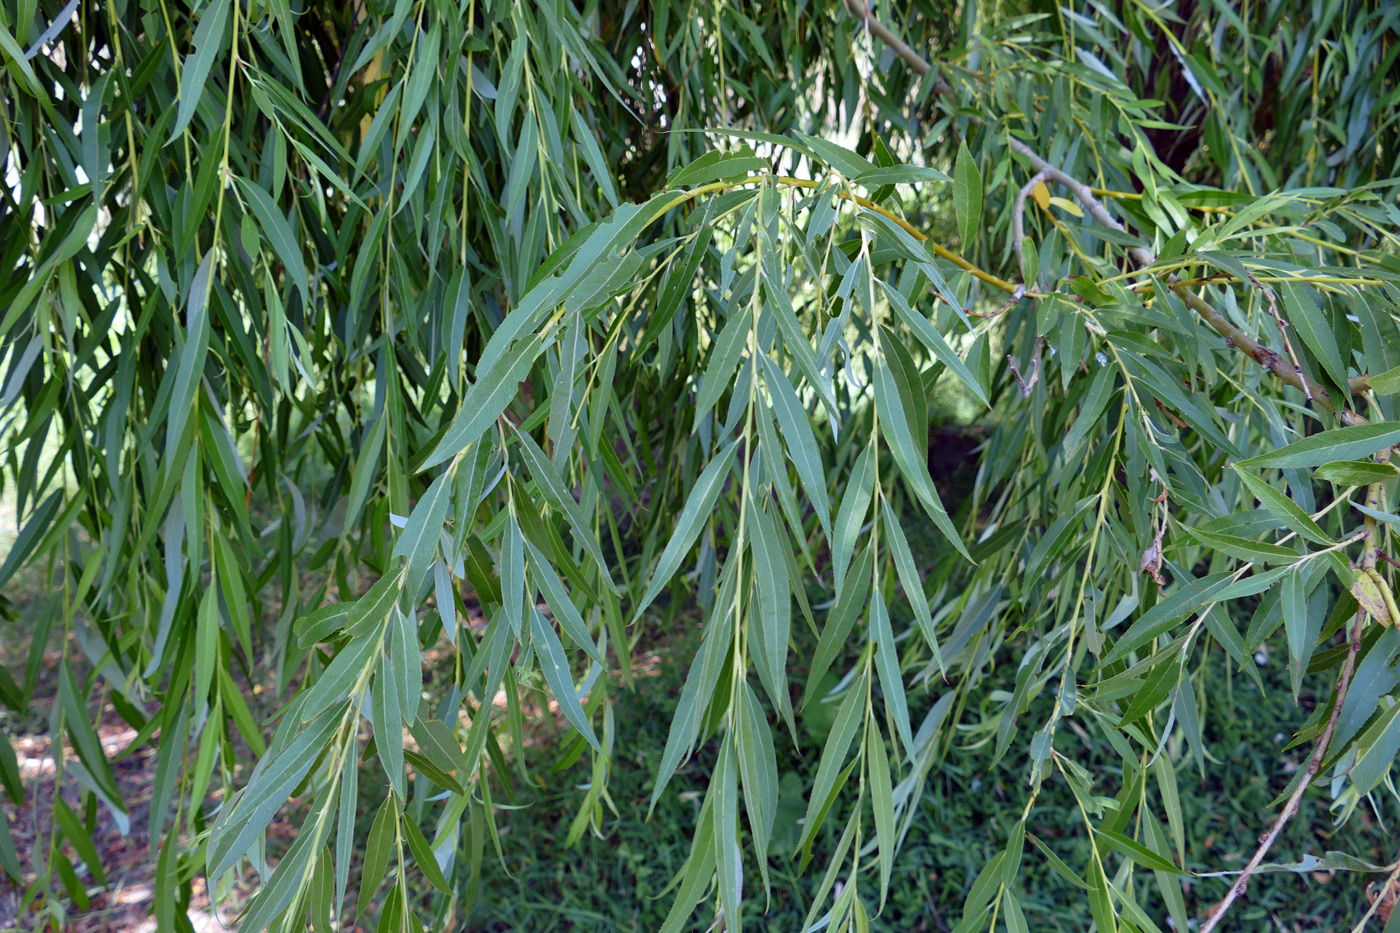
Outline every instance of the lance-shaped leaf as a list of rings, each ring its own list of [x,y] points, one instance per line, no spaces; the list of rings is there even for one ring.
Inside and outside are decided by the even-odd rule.
[[[838,590],[835,606],[829,613],[814,656],[804,691],[804,706],[814,700],[813,692],[839,653],[846,645],[847,639],[862,608],[871,585],[871,570],[873,562],[871,547],[868,542],[857,555],[843,587]]]
[[[741,931],[743,872],[742,857],[739,841],[738,802],[738,766],[735,761],[735,743],[727,740],[722,746],[714,777],[715,801],[711,808],[711,815],[715,822],[716,871],[718,880],[720,906],[726,918],[726,928]]]
[[[352,638],[325,669],[312,687],[306,692],[300,711],[303,722],[309,721],[334,702],[347,696],[369,666],[379,649],[385,620],[381,619],[376,625]]]
[[[1312,435],[1273,451],[1240,461],[1235,465],[1241,469],[1318,467],[1339,460],[1354,460],[1372,455],[1400,442],[1400,425],[1395,422],[1380,422],[1370,424],[1339,427]]]
[[[699,652],[692,662],[670,725],[648,811],[650,817],[664,788],[684,757],[689,754],[729,654],[733,621],[732,606],[734,577],[732,573],[723,579]]]
[[[820,827],[829,796],[836,791],[845,775],[840,769],[862,718],[866,688],[866,676],[862,674],[854,680],[840,706],[823,750],[809,798],[800,846],[805,850]]]
[[[169,418],[166,429],[166,456],[173,459],[184,433],[185,422],[197,404],[197,390],[207,354],[210,329],[207,308],[213,270],[214,251],[210,250],[203,258],[190,286],[185,331],[186,335],[170,399]]]
[[[59,672],[59,700],[72,744],[81,765],[90,777],[93,786],[120,826],[127,825],[127,812],[100,741],[87,710],[86,696],[66,660],[61,661]]]
[[[770,169],[769,161],[755,156],[751,147],[745,146],[735,151],[727,152],[712,150],[674,171],[666,181],[666,188],[692,187],[724,179],[740,178],[751,172],[762,172]]]
[[[944,670],[944,662],[934,627],[930,609],[917,566],[903,529],[893,509],[882,496],[881,505],[889,548],[893,557],[897,575],[914,614],[915,622],[932,650],[940,671]]]
[[[692,433],[698,430],[700,423],[715,406],[724,390],[730,387],[746,340],[749,335],[752,316],[746,308],[732,314],[714,343],[698,394],[693,422]]]
[[[786,547],[782,534],[768,515],[750,502],[753,536],[749,547],[754,558],[755,588],[759,610],[756,627],[751,625],[752,645],[762,682],[771,699],[784,713],[786,719],[791,717],[787,686],[787,664],[791,623],[791,594],[787,568],[788,562],[781,550]]]
[[[605,660],[591,637],[586,623],[552,565],[532,542],[526,541],[525,545],[529,558],[529,573],[535,585],[542,593],[555,618],[573,643],[584,651],[600,665],[607,665]]]
[[[175,123],[166,141],[167,145],[182,133],[190,122],[205,91],[213,63],[221,51],[230,14],[231,0],[214,0],[201,11],[193,39],[194,53],[185,58],[180,76],[179,101]]]
[[[824,532],[831,536],[831,517],[825,473],[816,439],[806,411],[800,403],[791,385],[779,367],[766,355],[762,357],[765,374],[764,378],[779,427],[797,472]]]
[[[874,491],[874,450],[872,445],[867,444],[853,466],[837,513],[832,544],[832,561],[834,580],[838,592],[844,588],[850,559],[865,523]]]
[[[545,348],[545,341],[533,334],[518,341],[501,355],[494,367],[478,373],[477,380],[467,390],[458,414],[435,448],[421,464],[425,468],[436,465],[455,455],[477,439],[503,412],[515,395],[521,382],[527,377],[534,362]]]
[[[887,708],[903,743],[910,761],[917,758],[897,650],[888,611],[881,593],[877,590],[872,596],[870,611],[870,636],[874,644],[874,658],[877,672]]]
[[[404,588],[410,593],[417,593],[421,582],[430,568],[451,500],[451,475],[446,471],[436,477],[410,514],[393,552],[393,556],[405,558],[409,567]]]
[[[1269,512],[1291,529],[1314,543],[1330,546],[1335,543],[1317,523],[1314,519],[1291,499],[1270,485],[1251,471],[1236,465],[1236,472],[1249,490]]]
[[[319,855],[330,821],[323,817],[325,800],[332,790],[327,788],[313,806],[291,846],[278,864],[270,880],[258,891],[246,913],[239,919],[240,927],[250,930],[266,930],[301,892],[312,867],[312,860]]]
[[[549,460],[528,433],[516,429],[516,434],[520,442],[523,455],[540,490],[552,507],[563,513],[573,530],[574,537],[593,559],[605,583],[614,593],[618,592],[600,546],[589,524],[584,508],[576,502]]]
[[[379,760],[394,792],[402,801],[407,799],[404,771],[403,715],[399,685],[388,654],[379,654],[377,669],[369,693],[370,722],[373,729]]]
[[[908,418],[901,406],[896,378],[884,357],[877,355],[875,363],[876,376],[875,391],[877,409],[890,415],[881,419],[881,430],[889,439],[889,448],[903,476],[938,529],[960,554],[970,561],[971,557],[946,512],[928,471],[926,442],[917,446],[910,433]]]
[[[259,186],[240,178],[239,185],[248,201],[249,206],[291,281],[301,294],[305,302],[311,302],[307,272],[300,248],[300,239],[295,234],[285,217],[270,196]]]
[[[370,829],[367,841],[355,914],[356,918],[362,916],[369,905],[373,895],[381,883],[393,851],[398,819],[398,809],[394,796],[388,795],[380,805]]]
[[[698,477],[651,578],[643,597],[632,612],[634,622],[670,581],[711,515],[711,509],[722,488],[735,454],[738,442],[731,441],[706,467]]]
[[[930,352],[963,382],[984,405],[989,404],[985,391],[962,359],[935,328],[932,323],[913,309],[902,293],[884,281],[879,282],[896,314]]]
[[[210,878],[218,878],[243,856],[322,753],[340,721],[339,711],[329,710],[300,732],[288,731],[284,741],[275,740],[237,800],[227,805],[213,828],[207,853],[207,865]]]
[[[877,724],[873,720],[868,723],[866,754],[879,857],[880,891],[881,910],[885,904],[893,868],[896,846],[893,795],[886,749]]]
[[[584,737],[595,750],[601,753],[602,749],[575,690],[567,659],[562,645],[552,626],[538,610],[531,610],[531,630],[534,637],[534,643],[541,670],[549,687],[566,718]]]
[[[983,190],[981,173],[964,140],[960,143],[955,165],[953,185],[954,204],[961,238],[964,244],[973,244],[980,225],[983,200]]]
[[[778,808],[779,799],[777,761],[771,733],[757,697],[746,682],[741,693],[742,710],[736,717],[737,756],[745,803],[761,876],[767,891],[770,884],[767,865],[767,855]]]

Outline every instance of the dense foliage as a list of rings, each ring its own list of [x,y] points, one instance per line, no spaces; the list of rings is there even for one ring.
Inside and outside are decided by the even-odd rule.
[[[777,884],[816,863],[805,924],[862,930],[883,905],[926,786],[954,752],[1020,778],[1000,849],[967,884],[961,929],[1025,930],[1023,875],[1032,861],[1069,881],[1099,931],[1183,929],[1244,881],[1179,883],[1204,854],[1182,819],[1181,795],[1222,760],[1204,723],[1219,698],[1205,687],[1225,669],[1265,689],[1254,655],[1282,627],[1291,700],[1312,704],[1291,742],[1309,756],[1261,824],[1253,872],[1306,794],[1325,798],[1339,827],[1361,814],[1393,826],[1400,733],[1400,621],[1392,593],[1400,376],[1400,10],[1382,0],[1012,3],[774,3],[226,0],[6,0],[0,6],[5,185],[0,189],[0,476],[23,521],[0,578],[38,566],[47,586],[25,668],[0,676],[0,701],[24,715],[44,674],[57,780],[89,805],[55,807],[47,846],[22,867],[0,819],[0,866],[58,929],[81,862],[102,876],[87,834],[100,806],[123,824],[128,812],[92,720],[106,702],[160,755],[148,818],[160,927],[177,930],[197,875],[223,900],[250,864],[263,882],[239,929],[295,929],[378,912],[378,930],[444,928],[470,915],[506,807],[530,787],[525,735],[556,713],[569,728],[556,762],[584,783],[565,842],[610,833],[612,768],[624,751],[647,762],[651,807],[667,806],[687,761],[704,767],[688,854],[667,891],[667,930],[760,922]],[[663,742],[636,749],[614,705],[650,688],[638,661],[673,644],[687,673]],[[929,470],[930,422],[940,412],[982,424],[971,486],[946,502]],[[1026,827],[1051,786],[1071,793],[1064,831],[1087,838],[1087,857],[1072,865]],[[1350,854],[1341,828],[1330,853],[1292,867],[1399,874]],[[792,748],[814,762],[795,813],[776,764]],[[290,849],[269,852],[264,831],[295,797],[300,825]],[[0,736],[0,779],[15,805],[25,800],[9,743]],[[424,676],[425,651],[451,656]],[[697,605],[698,638],[678,632]]]

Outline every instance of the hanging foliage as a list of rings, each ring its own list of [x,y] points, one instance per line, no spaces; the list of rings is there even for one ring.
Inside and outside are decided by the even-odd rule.
[[[261,879],[240,930],[322,928],[378,911],[378,930],[445,929],[470,912],[528,716],[554,716],[568,727],[561,755],[588,781],[569,840],[608,829],[610,763],[624,745],[611,708],[662,609],[696,602],[702,631],[664,747],[641,749],[654,772],[653,808],[689,760],[708,773],[664,930],[760,924],[778,859],[821,868],[805,926],[861,930],[882,907],[929,774],[954,752],[1015,773],[1024,814],[968,889],[962,929],[1023,929],[1021,859],[1045,859],[1082,889],[1098,931],[1153,929],[1134,879],[1157,886],[1178,931],[1190,921],[1178,880],[1188,869],[1175,773],[1212,767],[1202,671],[1226,665],[1263,688],[1252,655],[1282,626],[1294,698],[1309,675],[1335,684],[1292,740],[1313,753],[1286,790],[1243,877],[1201,882],[1206,931],[1221,920],[1307,791],[1326,794],[1340,823],[1393,788],[1400,619],[1393,592],[1400,360],[1400,144],[1396,14],[1389,4],[954,4],[594,2],[6,0],[0,7],[5,184],[0,189],[0,479],[21,520],[0,579],[37,567],[49,597],[28,619],[29,664],[0,677],[0,701],[24,714],[40,681],[57,683],[50,716],[56,785],[79,792],[87,814],[57,805],[47,849],[23,866],[0,819],[0,867],[58,930],[78,855],[100,885],[103,867],[89,839],[97,806],[128,828],[130,811],[93,724],[107,702],[159,759],[147,818],[160,927],[177,930],[195,876],[221,901],[250,864]],[[969,494],[947,499],[929,469],[930,405],[951,399],[986,426]],[[1048,781],[1071,788],[1093,857],[1069,866],[1026,825]],[[781,746],[803,747],[816,762],[794,853],[774,848]],[[264,835],[294,797],[302,823],[272,868]],[[13,805],[26,799],[2,734],[0,778]],[[829,705],[830,732],[814,739],[801,712]],[[991,692],[989,676],[1009,664],[1015,685]],[[452,657],[425,683],[425,651]],[[1383,870],[1330,854],[1324,868]],[[1101,744],[1088,758],[1069,749],[1079,734]]]

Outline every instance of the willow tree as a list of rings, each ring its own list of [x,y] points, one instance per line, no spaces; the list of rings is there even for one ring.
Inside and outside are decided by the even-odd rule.
[[[589,781],[574,829],[604,832],[617,692],[644,689],[631,669],[650,609],[694,602],[704,626],[665,745],[654,749],[655,805],[690,758],[710,774],[666,929],[761,920],[771,859],[825,866],[806,923],[861,930],[882,905],[926,779],[952,753],[1016,771],[1027,819],[1050,781],[1069,785],[1093,856],[1070,867],[1042,840],[1031,852],[1074,879],[1099,931],[1156,929],[1138,897],[1155,885],[1179,931],[1191,916],[1178,877],[1211,853],[1182,826],[1175,771],[1211,768],[1204,671],[1226,665],[1258,680],[1251,654],[1282,625],[1295,697],[1308,675],[1335,681],[1292,742],[1310,749],[1242,877],[1198,883],[1190,895],[1214,927],[1307,793],[1325,796],[1341,821],[1394,797],[1400,633],[1392,590],[1400,376],[1396,10],[1377,0],[1245,4],[1021,3],[612,3],[7,0],[0,7],[5,186],[0,191],[3,483],[22,520],[0,580],[31,564],[47,583],[27,667],[0,679],[4,702],[25,711],[40,680],[59,685],[49,708],[58,781],[90,806],[58,809],[30,865],[20,866],[0,819],[0,865],[57,927],[97,807],[130,821],[92,720],[106,702],[159,752],[149,820],[159,924],[174,929],[196,875],[221,899],[250,864],[262,880],[240,929],[294,929],[378,911],[380,931],[444,927],[471,909],[509,762],[532,714],[567,719],[564,754]],[[927,467],[931,398],[953,395],[987,427],[970,496],[944,503]],[[796,853],[772,850],[781,744],[812,745],[794,711],[832,703]],[[963,929],[1023,928],[1025,817],[969,889]],[[303,821],[271,871],[263,833],[295,795]],[[442,642],[456,656],[449,682],[424,690],[422,654]],[[0,777],[16,804],[25,794],[0,740]],[[1091,760],[1066,751],[1074,730],[1103,746]],[[1016,669],[1014,691],[987,693],[996,666]],[[381,765],[385,781],[360,787],[361,761]],[[62,657],[50,678],[41,647],[57,640]],[[1319,865],[1389,871],[1342,855]],[[986,739],[954,753],[957,729]],[[276,703],[251,710],[248,684]]]

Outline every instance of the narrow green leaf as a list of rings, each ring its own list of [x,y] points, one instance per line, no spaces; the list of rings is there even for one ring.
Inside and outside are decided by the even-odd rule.
[[[1266,509],[1291,529],[1314,543],[1330,546],[1336,542],[1310,516],[1291,499],[1270,485],[1251,471],[1242,469],[1236,464],[1235,469],[1241,480]]]
[[[452,889],[439,866],[430,846],[413,819],[407,818],[400,821],[400,826],[415,860],[429,883],[441,893],[451,895]]]
[[[100,791],[104,802],[120,825],[127,824],[127,812],[100,741],[87,709],[86,696],[80,687],[65,658],[59,667],[59,698],[74,750],[93,782],[95,789]]]
[[[10,545],[9,551],[0,567],[0,586],[4,585],[16,571],[31,557],[37,554],[35,545],[45,538],[63,500],[63,492],[61,489],[52,493],[36,508]]]
[[[787,664],[791,623],[791,599],[786,560],[781,552],[780,533],[769,516],[757,507],[756,503],[751,503],[754,536],[751,542],[759,608],[758,626],[750,630],[760,641],[766,666],[763,684],[778,705],[786,698]]]
[[[526,540],[525,545],[529,558],[529,570],[531,578],[542,593],[556,620],[575,646],[582,649],[596,662],[606,667],[606,662],[590,634],[586,623],[554,568],[532,542]]]
[[[369,694],[370,718],[380,763],[393,790],[400,800],[407,800],[402,731],[403,714],[399,686],[389,656],[381,652]]]
[[[1079,445],[1093,432],[1102,433],[1100,419],[1112,397],[1115,387],[1117,373],[1112,367],[1102,366],[1083,396],[1079,411],[1061,447],[1067,457],[1076,454]]]
[[[866,677],[863,672],[849,687],[835,718],[822,753],[810,795],[800,844],[804,849],[820,828],[821,820],[817,817],[829,795],[836,789],[841,766],[863,716],[866,687]]]
[[[844,588],[851,557],[865,522],[874,491],[874,446],[866,444],[852,469],[846,485],[836,519],[832,544],[832,563],[834,580],[838,593]]]
[[[1170,629],[1175,622],[1205,604],[1217,599],[1233,578],[1233,574],[1221,573],[1202,578],[1192,579],[1177,586],[1173,591],[1135,621],[1119,639],[1101,663],[1106,665],[1118,660]]]
[[[731,152],[712,150],[673,172],[666,182],[666,188],[693,187],[719,180],[743,177],[750,172],[763,172],[771,170],[768,160],[754,156],[752,148],[745,146]]]
[[[827,536],[831,535],[831,517],[825,473],[813,430],[806,410],[801,405],[790,383],[775,363],[765,355],[762,359],[765,372],[765,380],[779,427],[800,479],[821,525]]]
[[[896,845],[893,799],[893,792],[885,746],[877,723],[872,720],[867,723],[868,742],[866,752],[868,763],[868,772],[879,853],[880,891],[880,910],[884,909],[893,867]]]
[[[751,316],[745,308],[732,314],[713,345],[697,397],[691,433],[698,431],[700,424],[714,407],[725,390],[732,384],[742,351],[750,332]]]
[[[1151,849],[1139,842],[1106,829],[1100,829],[1093,835],[1116,852],[1129,857],[1146,869],[1157,871],[1167,871],[1171,874],[1184,874],[1168,857]]]
[[[961,240],[967,247],[972,244],[980,227],[983,199],[982,178],[975,160],[969,151],[965,139],[960,143],[955,165],[953,184],[954,206],[956,212]]]
[[[468,388],[459,411],[448,430],[420,466],[425,469],[436,465],[454,456],[480,437],[485,430],[496,421],[516,394],[520,383],[524,381],[536,358],[544,351],[544,344],[538,336],[532,335],[518,341],[504,353],[495,367],[478,373],[477,381]],[[512,314],[524,314],[520,308]]]
[[[437,476],[409,515],[392,553],[393,557],[406,559],[408,569],[404,588],[411,593],[417,593],[420,583],[430,569],[451,501],[451,474],[445,471]]]
[[[1358,486],[1391,480],[1400,475],[1400,467],[1388,462],[1384,463],[1362,460],[1346,460],[1327,463],[1320,466],[1315,470],[1314,475],[1318,480],[1330,482],[1345,486]]]
[[[549,504],[564,514],[573,530],[574,539],[589,553],[608,587],[614,592],[618,592],[602,550],[590,526],[583,508],[577,503],[549,460],[527,432],[517,430],[516,435],[520,442],[522,451],[534,478]]]
[[[214,251],[210,250],[203,258],[191,283],[188,299],[185,338],[171,395],[168,421],[166,427],[166,456],[172,460],[183,437],[186,420],[197,404],[197,388],[202,374],[209,341],[209,322],[206,308],[210,291],[210,285],[213,268]]]
[[[166,146],[179,136],[189,124],[208,83],[212,65],[221,51],[231,8],[231,0],[212,0],[198,15],[198,23],[193,39],[194,52],[184,60],[180,78],[179,101],[175,123],[166,142]],[[224,118],[231,119],[231,113]]]
[[[875,398],[877,410],[888,414],[880,420],[882,433],[889,439],[889,448],[901,473],[937,528],[962,556],[971,561],[971,556],[948,516],[928,471],[926,439],[920,444],[909,433],[908,420],[901,407],[895,377],[883,356],[877,356],[875,363]]]
[[[1393,422],[1380,422],[1370,424],[1342,427],[1320,432],[1270,452],[1240,461],[1234,465],[1243,469],[1320,467],[1335,460],[1353,460],[1370,456],[1400,442],[1400,424]]]
[[[897,315],[928,350],[963,382],[984,405],[990,404],[983,388],[966,364],[931,322],[914,310],[902,293],[884,281],[879,281],[881,286]]]
[[[387,795],[376,814],[367,839],[355,914],[356,919],[362,917],[376,891],[383,880],[393,851],[398,815],[397,806],[393,795]]]
[[[603,751],[576,693],[563,647],[553,628],[538,610],[531,610],[531,629],[541,670],[564,715],[597,752]]]
[[[328,711],[300,732],[292,732],[300,717],[289,711],[267,754],[261,758],[242,794],[220,818],[212,833],[207,851],[207,865],[210,878],[219,878],[245,854],[323,751],[339,721],[335,711]]]
[[[852,180],[866,188],[876,188],[884,185],[903,184],[914,185],[931,182],[952,182],[951,178],[942,172],[928,167],[903,164],[893,166],[874,168],[863,172]]]
[[[1301,567],[1293,570],[1284,576],[1280,597],[1291,664],[1298,665],[1307,648],[1304,642],[1308,627],[1308,602],[1305,575]]]
[[[818,159],[847,178],[852,180],[877,169],[869,160],[850,150],[822,138],[794,131],[792,135],[802,142],[807,150],[815,154]]]
[[[715,822],[716,867],[720,905],[726,917],[726,929],[741,930],[743,867],[738,835],[738,768],[736,764],[734,742],[726,741],[722,746],[714,777],[714,789],[716,801],[711,808],[711,814]]]
[[[312,686],[306,691],[301,708],[301,717],[303,722],[311,720],[334,702],[347,696],[361,675],[370,664],[378,649],[383,625],[354,637],[335,657]]]
[[[1347,387],[1346,367],[1339,350],[1336,337],[1309,291],[1304,287],[1285,282],[1279,286],[1284,299],[1283,304],[1289,322],[1304,344],[1315,355],[1336,385]]]
[[[830,612],[818,643],[806,684],[803,701],[804,705],[814,700],[813,692],[834,661],[838,653],[845,647],[850,632],[865,602],[870,589],[873,558],[868,542],[857,555],[843,587],[838,589],[836,603]]]
[[[292,283],[298,290],[307,304],[311,304],[310,285],[298,238],[286,218],[269,195],[258,184],[239,178],[239,187],[247,199],[249,206]]]
[[[697,479],[684,508],[675,524],[672,536],[663,552],[643,597],[633,609],[633,620],[636,621],[676,573],[682,560],[711,516],[711,510],[720,492],[736,452],[737,442],[731,441],[706,467]]]
[[[747,682],[742,689],[742,712],[737,717],[737,750],[745,802],[761,875],[767,892],[769,886],[767,860],[779,799],[777,762],[772,736],[757,697]]]
[[[875,645],[874,659],[886,706],[904,744],[909,760],[914,761],[917,757],[897,651],[887,608],[881,593],[877,589],[872,596],[870,611],[870,636]]]
[[[107,885],[100,857],[91,835],[78,817],[61,797],[55,797],[54,802],[53,816],[64,836],[73,846],[75,851],[90,871],[94,883],[98,885]]]

